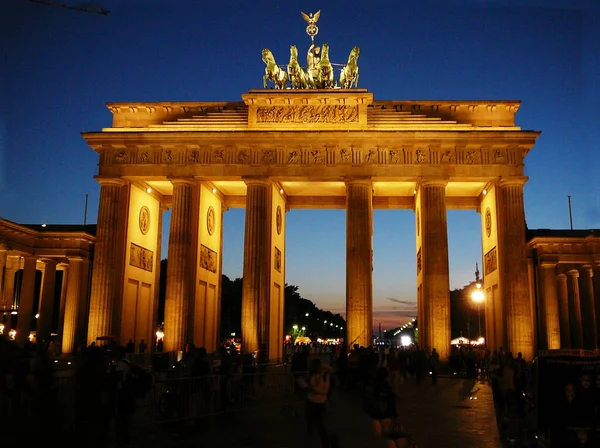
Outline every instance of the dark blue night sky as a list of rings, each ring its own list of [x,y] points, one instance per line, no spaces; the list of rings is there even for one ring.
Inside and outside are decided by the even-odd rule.
[[[21,0],[3,0],[0,9],[2,60],[0,79],[0,217],[22,223],[83,223],[85,193],[89,193],[88,223],[96,221],[99,187],[93,178],[98,160],[79,133],[111,126],[111,115],[104,103],[116,101],[180,101],[239,100],[248,89],[261,87],[264,70],[260,49],[270,47],[280,65],[287,63],[292,43],[304,54],[310,43],[300,12],[322,11],[317,42],[329,42],[332,62],[344,63],[353,46],[360,45],[360,86],[374,93],[376,99],[491,99],[522,100],[516,123],[526,130],[543,131],[526,160],[526,173],[530,178],[525,189],[526,218],[529,228],[569,228],[567,195],[571,195],[575,228],[600,228],[599,102],[600,66],[600,1],[537,0],[519,1],[470,0],[420,1],[312,1],[100,0],[96,3],[111,11],[107,16],[48,6]],[[288,215],[286,282],[300,286],[300,293],[325,308],[343,311],[345,291],[345,211],[292,210]],[[403,322],[416,313],[414,217],[412,211],[377,211],[374,220],[374,319],[389,327]],[[473,211],[449,211],[451,287],[461,287],[473,278],[474,264],[481,261],[480,216]],[[242,275],[244,211],[233,209],[225,213],[224,273],[233,279]],[[81,5],[71,0],[62,0],[67,5]]]

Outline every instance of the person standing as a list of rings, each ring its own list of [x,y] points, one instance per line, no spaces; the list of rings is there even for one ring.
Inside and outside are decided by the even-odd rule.
[[[330,438],[324,423],[326,404],[330,390],[331,385],[330,376],[330,370],[322,366],[320,358],[314,358],[311,362],[310,366],[308,386],[308,393],[306,405],[306,414],[307,432],[310,435],[316,432],[320,440],[322,448],[330,448]]]
[[[432,348],[432,353],[429,360],[430,370],[432,378],[432,385],[435,385],[437,382],[437,377],[439,370],[440,365],[439,356],[436,349]]]

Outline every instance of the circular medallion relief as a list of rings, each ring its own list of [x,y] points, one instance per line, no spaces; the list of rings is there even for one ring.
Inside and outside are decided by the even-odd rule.
[[[279,235],[281,234],[282,226],[282,214],[281,207],[279,206],[277,207],[276,216],[276,226],[277,234]]]
[[[207,213],[207,230],[210,236],[214,233],[215,223],[215,212],[213,207],[209,206]]]
[[[485,225],[486,233],[487,237],[490,237],[492,228],[492,220],[490,208],[486,208],[485,217]]]
[[[148,233],[150,226],[150,212],[147,206],[142,206],[139,213],[139,228],[142,234],[145,235]]]
[[[416,230],[417,236],[419,236],[420,230],[420,217],[419,210],[417,207],[416,218]]]

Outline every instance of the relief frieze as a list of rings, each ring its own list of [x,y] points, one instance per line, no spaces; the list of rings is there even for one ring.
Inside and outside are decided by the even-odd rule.
[[[377,156],[377,151],[373,150],[369,150],[364,156],[364,163],[367,164],[372,164],[376,162]]]
[[[427,163],[427,159],[428,161],[426,150],[422,149],[417,149],[415,153],[415,159],[416,163],[421,164]]]
[[[350,163],[352,158],[352,151],[353,150],[344,148],[340,150],[340,161],[343,163]]]
[[[359,118],[358,107],[345,106],[341,105],[326,105],[320,106],[306,105],[300,106],[283,106],[261,107],[257,107],[257,122],[262,123],[341,123],[358,122]]]
[[[149,163],[150,161],[150,157],[148,151],[144,151],[139,153],[139,159],[138,159],[140,163]]]
[[[288,153],[287,162],[287,164],[296,164],[300,163],[300,152],[296,150],[295,150]]]
[[[498,267],[497,252],[496,246],[489,251],[485,254],[484,259],[484,275],[488,275],[495,271]]]
[[[441,157],[440,160],[442,164],[449,164],[454,163],[454,155],[452,150],[450,149],[446,149],[441,153]]]
[[[191,163],[199,163],[200,159],[200,154],[199,150],[193,150],[189,152],[188,158],[188,162]]]
[[[224,149],[214,149],[212,152],[212,161],[216,163],[224,163],[225,161],[225,156]]]
[[[162,156],[162,162],[165,163],[173,163],[175,159],[175,157],[172,149],[167,149],[163,151]]]
[[[240,163],[245,164],[249,162],[250,160],[250,155],[248,150],[244,149],[242,150],[240,150],[237,155],[237,162]]]
[[[282,254],[280,250],[276,247],[275,246],[274,261],[274,268],[279,272],[281,272],[282,262]]]
[[[127,151],[123,150],[121,150],[117,152],[114,158],[115,163],[125,163],[125,162],[127,158]]]
[[[390,158],[389,159],[390,163],[394,164],[398,164],[402,162],[400,162],[401,152],[398,150],[390,150],[389,154]]]
[[[269,150],[265,150],[262,152],[262,156],[261,163],[266,164],[271,164],[276,163],[277,159],[277,155],[276,150],[270,149]]]
[[[214,251],[206,246],[202,245],[200,247],[200,267],[213,273],[217,273],[217,252]]]
[[[321,150],[314,150],[310,152],[311,158],[311,163],[314,164],[322,164],[324,161],[324,157]]]
[[[154,271],[153,270],[153,251],[145,248],[134,243],[130,243],[130,259],[129,264],[134,267],[150,272]]]

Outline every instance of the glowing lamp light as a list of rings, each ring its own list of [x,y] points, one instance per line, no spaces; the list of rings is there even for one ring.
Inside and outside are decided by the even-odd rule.
[[[308,317],[309,315],[309,313],[306,313],[305,316]]]
[[[413,191],[414,196],[415,195],[417,194],[417,190],[415,188]]]
[[[156,333],[157,340],[159,341],[163,339],[164,337],[164,332],[160,330],[159,329]]]
[[[16,315],[19,313],[17,311],[13,311],[12,310],[11,315]]]
[[[45,228],[47,225],[45,224],[40,224],[42,225],[40,226]]]
[[[4,329],[6,327],[2,324],[0,324],[0,334],[3,334],[4,333]]]
[[[487,194],[487,190],[485,188],[483,191],[483,195],[486,195]]]
[[[299,329],[298,328],[298,325],[293,325],[292,329],[293,328],[295,330]]]
[[[481,290],[477,290],[472,293],[472,297],[473,301],[478,302],[482,302],[484,299],[484,295],[482,291]]]
[[[152,190],[149,186],[146,190],[146,191],[149,195],[152,191]]]
[[[14,340],[16,338],[16,334],[17,334],[16,330],[12,329],[13,330],[10,330],[8,334],[10,339]]]
[[[214,194],[217,192],[216,188],[213,188],[212,191],[213,195]]]
[[[284,192],[283,188],[282,190],[281,188],[279,192],[281,193],[279,194],[281,194],[285,193]]]
[[[39,318],[39,314],[38,312],[35,316],[36,320],[37,319]]]
[[[307,328],[303,326],[301,329],[303,331],[307,330],[305,329]]]

